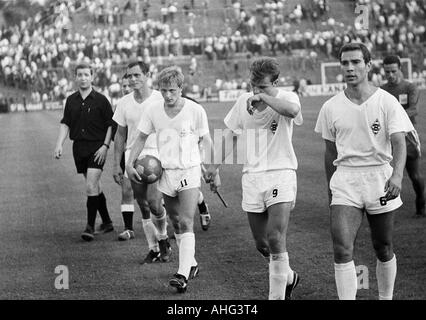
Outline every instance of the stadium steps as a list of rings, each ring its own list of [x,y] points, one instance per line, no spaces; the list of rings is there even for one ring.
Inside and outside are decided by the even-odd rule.
[[[220,1],[210,1],[208,20],[204,17],[204,11],[202,5],[195,1],[196,6],[194,12],[196,16],[193,24],[197,36],[208,36],[221,34],[229,26],[234,31],[237,27],[237,23],[233,18],[233,12],[232,7],[224,8],[224,0]],[[337,22],[342,22],[346,24],[353,25],[355,15],[353,11],[353,5],[350,0],[329,0],[330,11],[328,16],[340,18]],[[93,31],[97,26],[93,24],[92,19],[86,9],[79,12],[74,16],[73,31],[84,35],[90,38]],[[189,21],[183,12],[183,0],[178,5],[178,12],[175,18],[175,22],[170,24],[172,30],[176,28],[182,37],[189,37]],[[124,14],[123,25],[112,27],[118,30],[126,28],[131,24],[142,21],[142,6],[138,14],[134,13],[134,8]],[[327,25],[319,23],[315,25],[308,19],[298,24],[292,24],[290,28],[290,33],[298,29],[302,32],[309,30],[324,29],[329,28]],[[161,20],[161,15],[160,10],[162,6],[161,1],[150,1],[151,6],[148,12],[149,19]],[[285,12],[290,13],[298,3],[308,4],[310,0],[287,0],[285,4]],[[244,0],[243,3],[246,11],[255,13],[256,3],[261,2],[254,0]],[[123,2],[114,0],[110,1],[112,6],[117,4],[121,7],[126,4]],[[230,0],[226,3],[231,4]]]
[[[25,90],[7,86],[5,86],[2,84],[0,84],[0,96],[9,98],[13,97],[14,101],[22,102],[23,97],[25,96],[27,101],[30,101],[31,96],[31,92],[29,90]]]

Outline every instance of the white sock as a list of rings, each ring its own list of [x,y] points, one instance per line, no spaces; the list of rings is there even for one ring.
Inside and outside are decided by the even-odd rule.
[[[289,263],[288,254],[286,251],[285,253],[275,254],[270,254],[269,273],[269,300],[285,300],[285,293],[287,282],[287,278],[289,271]]]
[[[392,300],[393,296],[394,285],[397,271],[397,265],[396,256],[394,255],[392,259],[386,262],[382,262],[379,260],[377,260],[376,269],[376,275],[378,284],[379,296],[379,300]]]
[[[204,197],[202,192],[201,191],[200,189],[199,193],[198,204],[200,204],[204,201]]]
[[[179,266],[178,273],[185,276],[188,280],[191,267],[194,259],[195,253],[195,236],[193,232],[188,232],[180,234],[179,257]]]
[[[334,263],[335,274],[335,278],[339,300],[355,300],[357,291],[357,277],[355,265],[353,260],[349,262],[341,264]]]
[[[142,219],[142,222],[145,235],[148,243],[149,249],[154,251],[155,252],[159,252],[158,238],[157,235],[158,233],[156,228],[151,219]]]
[[[162,216],[159,217],[155,216],[151,213],[151,219],[157,229],[158,233],[158,240],[164,240],[168,238],[167,231],[167,219],[166,210],[164,209]]]
[[[121,204],[121,212],[132,212],[136,211],[134,209],[134,205],[132,204]]]
[[[179,249],[181,241],[181,236],[183,235],[174,233],[176,241],[176,242],[178,249]],[[191,267],[195,266],[199,265],[198,264],[195,258],[195,254],[192,262]]]
[[[294,280],[294,272],[289,265],[289,270],[287,278],[287,284],[293,284]]]

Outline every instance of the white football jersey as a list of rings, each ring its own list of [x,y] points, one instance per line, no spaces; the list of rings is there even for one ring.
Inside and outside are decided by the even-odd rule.
[[[208,121],[206,113],[202,106],[188,99],[184,99],[185,101],[184,105],[178,114],[172,118],[167,115],[165,110],[164,101],[157,101],[145,110],[137,129],[148,135],[155,133],[160,158],[163,168],[168,169],[188,169],[196,166],[200,166],[201,162],[200,152],[198,143],[201,137],[209,133]]]
[[[253,95],[252,91],[241,95],[227,115],[224,120],[226,126],[238,135],[238,163],[244,163],[243,172],[259,172],[273,170],[292,169],[296,170],[298,165],[296,156],[292,144],[293,122],[300,126],[303,122],[301,110],[294,119],[281,115],[269,107],[260,112],[256,110],[252,116],[247,111],[247,99]],[[298,96],[293,92],[283,90],[279,90],[276,97],[285,99],[300,106],[300,101]]]
[[[322,134],[323,139],[329,140],[335,142],[338,154],[336,159],[333,164],[352,167],[365,166],[374,166],[389,163],[392,159],[391,141],[390,138],[391,134],[398,132],[411,132],[414,128],[405,111],[396,98],[384,90],[379,88],[372,96],[359,106],[348,99],[343,91],[326,101],[320,110],[315,128],[315,131]]]
[[[124,96],[118,100],[116,109],[113,116],[113,120],[120,126],[128,128],[128,135],[126,145],[126,150],[130,150],[139,133],[137,127],[139,123],[144,110],[152,104],[157,101],[163,101],[163,98],[160,92],[156,90],[153,90],[150,96],[141,103],[138,103],[134,98],[133,92],[128,94]],[[147,149],[157,149],[155,135],[153,135],[148,137],[145,147]]]

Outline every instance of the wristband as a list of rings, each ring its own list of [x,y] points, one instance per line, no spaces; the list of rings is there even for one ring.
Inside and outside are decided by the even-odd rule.
[[[109,145],[108,145],[105,143],[102,144],[108,148],[106,149],[109,149]]]

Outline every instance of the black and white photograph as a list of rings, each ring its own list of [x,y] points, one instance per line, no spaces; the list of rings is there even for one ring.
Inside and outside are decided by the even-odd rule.
[[[325,301],[350,300],[426,300],[426,214],[425,210],[426,144],[426,0],[0,0],[0,301],[46,300],[51,301],[89,300],[142,301],[140,307],[155,312],[160,319],[240,317],[246,319],[276,314],[282,307],[267,300]]]

